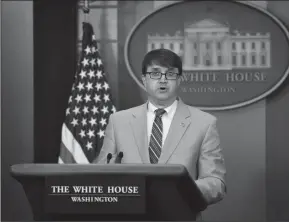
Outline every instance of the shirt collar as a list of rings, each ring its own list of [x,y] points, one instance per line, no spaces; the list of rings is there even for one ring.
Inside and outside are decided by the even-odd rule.
[[[172,117],[177,108],[178,100],[175,100],[173,104],[169,106],[164,109],[167,112],[163,115],[167,115],[168,117]],[[150,102],[148,102],[148,112],[150,112],[154,114],[155,114],[155,110],[157,109],[159,109]]]

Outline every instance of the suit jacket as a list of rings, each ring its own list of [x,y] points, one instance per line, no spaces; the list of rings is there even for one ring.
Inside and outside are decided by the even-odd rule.
[[[225,175],[226,171],[218,132],[216,126],[216,118],[209,114],[198,109],[185,104],[179,99],[176,112],[174,116],[159,159],[159,164],[181,164],[185,166],[190,176],[196,183],[206,199],[208,204],[216,203],[222,199],[226,191],[225,182]],[[150,163],[148,148],[149,143],[147,133],[147,102],[143,105],[126,110],[117,112],[111,115],[106,130],[103,146],[98,157],[95,161],[97,163],[106,163],[107,153],[112,153],[113,157],[110,162],[114,163],[114,159],[121,150],[124,154],[122,163]]]

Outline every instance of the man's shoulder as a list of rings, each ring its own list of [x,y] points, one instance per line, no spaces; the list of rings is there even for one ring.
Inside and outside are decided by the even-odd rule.
[[[118,111],[114,113],[111,115],[113,119],[121,119],[131,117],[132,114],[140,112],[143,108],[144,104],[141,105],[127,109]]]
[[[208,123],[215,122],[217,119],[214,115],[200,109],[196,107],[191,106],[186,104],[187,107],[191,115],[192,120],[193,119],[197,119],[204,122],[210,122]]]

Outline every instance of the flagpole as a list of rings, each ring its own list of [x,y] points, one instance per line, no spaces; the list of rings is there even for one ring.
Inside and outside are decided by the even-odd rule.
[[[83,13],[84,11],[84,19],[86,23],[88,20],[88,15],[90,10],[89,7],[89,0],[84,0]]]

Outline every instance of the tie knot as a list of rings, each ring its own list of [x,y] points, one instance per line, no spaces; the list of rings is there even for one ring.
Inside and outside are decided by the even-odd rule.
[[[159,109],[155,110],[155,112],[157,117],[163,117],[161,116],[167,112],[163,109]]]

